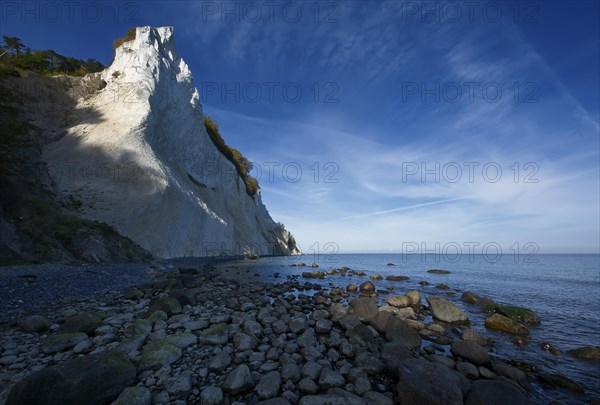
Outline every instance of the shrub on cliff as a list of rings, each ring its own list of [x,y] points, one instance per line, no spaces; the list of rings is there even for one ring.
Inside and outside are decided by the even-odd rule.
[[[125,36],[114,41],[113,44],[115,50],[125,42],[127,42],[135,39],[136,37],[136,29],[135,27],[131,27],[127,32]]]
[[[252,162],[242,155],[240,151],[227,145],[219,131],[218,123],[210,118],[209,116],[205,115],[204,120],[205,127],[210,138],[217,149],[230,161],[234,164],[237,172],[245,183],[246,191],[250,196],[254,196],[260,188],[257,180],[249,174],[253,167]]]

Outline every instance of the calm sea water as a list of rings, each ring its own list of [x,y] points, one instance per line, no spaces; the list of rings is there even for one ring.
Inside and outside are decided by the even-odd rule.
[[[471,327],[486,336],[497,340],[491,351],[503,358],[520,360],[535,364],[540,370],[564,375],[584,385],[586,389],[586,394],[575,394],[562,390],[543,389],[533,381],[532,388],[532,398],[540,402],[547,402],[552,399],[561,399],[569,403],[585,403],[592,399],[600,399],[600,366],[596,363],[578,359],[566,354],[567,350],[583,346],[600,346],[600,255],[580,255],[538,254],[530,257],[505,255],[499,258],[495,258],[478,255],[464,255],[460,257],[446,257],[438,255],[364,254],[339,254],[326,256],[309,255],[292,257],[264,258],[257,261],[244,261],[230,262],[221,266],[234,267],[236,276],[275,282],[311,269],[304,267],[290,267],[291,263],[304,262],[308,265],[317,261],[320,271],[344,266],[366,272],[364,277],[344,277],[336,275],[328,276],[322,280],[310,279],[325,287],[344,287],[350,283],[358,284],[369,279],[369,275],[377,273],[384,277],[388,275],[407,275],[411,280],[400,282],[375,281],[378,290],[393,286],[398,294],[414,289],[426,295],[432,294],[446,296],[466,311],[471,321]],[[501,303],[529,307],[541,317],[542,325],[530,327],[530,344],[526,347],[517,347],[511,343],[511,336],[486,330],[483,325],[485,317],[475,307],[459,302],[460,292],[471,291]],[[544,341],[549,342],[560,350],[563,354],[557,357],[541,349],[539,344]],[[446,295],[444,291],[434,288],[439,282],[448,285],[455,295]],[[426,273],[433,268],[449,270],[451,274],[443,275]],[[431,285],[422,287],[418,281],[428,281]],[[273,277],[275,273],[280,273],[278,280]]]

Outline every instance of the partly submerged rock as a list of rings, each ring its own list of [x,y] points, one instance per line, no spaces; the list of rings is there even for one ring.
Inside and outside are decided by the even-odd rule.
[[[428,296],[426,299],[431,309],[432,315],[437,319],[444,322],[453,323],[465,323],[469,320],[464,311],[459,308],[455,305],[449,301],[441,297],[433,296]]]
[[[499,314],[493,314],[485,320],[485,327],[487,328],[496,330],[516,335],[527,336],[529,332],[528,328],[524,325],[517,322],[509,318]]]

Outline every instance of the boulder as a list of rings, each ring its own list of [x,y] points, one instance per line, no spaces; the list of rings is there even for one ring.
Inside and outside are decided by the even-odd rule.
[[[466,399],[465,405],[504,405],[508,404],[515,405],[534,405],[521,391],[511,384],[507,382],[499,380],[477,380],[472,385],[471,390]]]
[[[452,342],[451,347],[451,351],[454,355],[479,365],[484,365],[490,362],[491,358],[485,349],[481,346],[473,342],[456,340]]]
[[[280,374],[276,371],[271,371],[261,377],[256,387],[256,392],[260,399],[268,399],[276,397],[279,393],[281,385],[282,379]]]
[[[426,299],[431,309],[432,315],[437,319],[444,322],[453,323],[461,323],[468,322],[468,318],[462,310],[452,303],[445,299],[441,297],[433,296],[428,296]]]
[[[389,341],[399,341],[409,348],[415,348],[420,347],[422,339],[419,333],[414,329],[399,318],[392,316],[388,320],[385,331],[385,338]]]
[[[559,374],[546,373],[542,373],[538,375],[538,380],[542,383],[546,385],[551,387],[556,388],[556,387],[566,389],[575,392],[582,393],[585,391],[582,385],[566,377]]]
[[[447,270],[437,269],[431,269],[426,271],[428,272],[426,273],[437,274],[448,274],[451,272]]]
[[[362,298],[357,298],[349,302],[348,314],[353,314],[358,317],[361,321],[365,321],[377,315],[378,311],[377,303],[375,299],[360,297]]]
[[[40,333],[45,331],[49,329],[50,324],[48,320],[44,317],[39,315],[31,315],[33,316],[28,316],[22,319],[19,324],[20,327],[23,331],[31,333]]]
[[[120,393],[118,397],[111,405],[151,405],[151,392],[149,388],[143,387],[139,387],[127,387]]]
[[[443,365],[419,359],[411,359],[401,362],[398,370],[399,378],[397,389],[401,405],[433,405],[437,404],[458,405],[463,405],[463,393],[459,387],[461,380],[459,374]]]
[[[460,300],[466,303],[470,304],[474,304],[478,302],[481,298],[481,297],[474,293],[469,291],[465,292],[461,295]]]
[[[465,329],[462,333],[462,340],[467,341],[469,341],[480,345],[483,346],[487,345],[487,341],[486,340],[483,336],[476,332],[471,329]]]
[[[382,311],[378,311],[378,313],[373,317],[369,319],[368,323],[372,326],[380,333],[384,333],[387,323],[388,319],[392,316],[393,316],[390,312]]]
[[[409,299],[410,303],[411,306],[418,305],[420,305],[421,301],[420,293],[417,291],[413,290],[406,293],[406,295]]]
[[[368,391],[363,395],[363,399],[365,404],[376,405],[393,405],[394,401],[385,395],[381,393],[373,391]]]
[[[404,308],[410,305],[411,301],[410,300],[407,296],[393,296],[385,299],[386,302],[390,305],[394,307],[400,308]]]
[[[186,331],[181,331],[171,335],[167,336],[165,339],[166,342],[171,344],[181,349],[184,349],[188,347],[196,344],[198,340],[197,336],[190,332]]]
[[[222,323],[218,323],[212,325],[208,328],[201,332],[199,336],[199,342],[202,344],[221,345],[226,345],[229,339],[229,328],[226,324]]]
[[[140,368],[144,370],[150,369],[153,370],[157,370],[162,367],[169,366],[179,360],[182,355],[182,351],[177,347],[164,341],[154,341],[146,346],[143,351],[140,362]]]
[[[500,331],[516,335],[525,336],[529,335],[529,331],[526,326],[515,321],[507,317],[497,313],[493,314],[485,320],[485,327],[491,329]]]
[[[402,308],[397,308],[390,305],[386,305],[379,308],[380,313],[381,312],[388,312],[402,319],[415,318],[416,318],[414,310],[412,307]]]
[[[354,292],[358,291],[358,286],[357,286],[354,284],[348,284],[346,288],[346,291],[349,292]]]
[[[147,316],[151,316],[153,312],[160,310],[165,312],[169,316],[182,312],[181,303],[177,299],[170,297],[158,297],[151,300],[149,306],[147,313]]]
[[[83,332],[79,332],[75,333],[59,333],[48,336],[44,341],[42,345],[42,350],[44,353],[51,354],[63,351],[74,347],[78,344],[89,340],[87,334]]]
[[[370,279],[375,280],[381,280],[384,278],[380,275],[378,274],[374,274],[370,276]]]
[[[95,329],[100,326],[101,322],[101,318],[94,313],[90,312],[83,312],[67,317],[64,324],[59,328],[58,333],[73,333],[82,332],[88,335],[92,335]]]
[[[254,386],[254,381],[251,373],[247,366],[243,364],[241,364],[231,371],[228,375],[222,387],[223,389],[233,395],[239,394],[249,390]]]
[[[203,405],[219,405],[223,404],[224,397],[222,389],[218,387],[211,386],[206,388],[201,392],[200,397],[200,403]]]
[[[575,349],[569,350],[568,353],[573,356],[578,358],[600,362],[600,347],[583,347]]]
[[[347,405],[347,401],[342,397],[335,395],[331,395],[311,395],[303,396],[300,400],[299,405]]]
[[[136,369],[123,353],[114,351],[108,351],[100,353],[79,357],[33,373],[16,384],[9,393],[5,405],[19,405],[23,404],[36,405],[76,405],[80,404],[93,405],[101,405],[113,400],[127,387],[134,383],[136,376]]]
[[[365,351],[356,356],[355,361],[355,366],[361,368],[369,375],[378,375],[382,373],[384,369],[384,364],[380,358],[374,354],[366,351]]]
[[[524,307],[504,305],[493,303],[486,304],[484,309],[489,312],[493,311],[510,319],[515,322],[520,323],[527,325],[535,325],[540,324],[540,318],[530,309]]]
[[[319,381],[319,385],[322,390],[327,390],[334,387],[340,387],[344,386],[345,382],[344,377],[340,373],[340,372],[327,367],[322,370],[320,376]]]
[[[409,280],[410,278],[410,277],[402,275],[398,275],[394,276],[395,275],[390,275],[385,278],[386,281],[391,281],[396,282]]]
[[[362,293],[368,294],[372,294],[375,293],[375,287],[373,283],[369,281],[362,283],[359,287],[359,291]]]

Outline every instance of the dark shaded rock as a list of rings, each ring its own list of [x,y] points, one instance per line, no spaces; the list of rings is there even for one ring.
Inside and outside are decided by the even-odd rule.
[[[19,325],[22,330],[26,332],[33,333],[38,333],[43,332],[49,329],[50,324],[48,320],[44,317],[39,315],[33,315],[24,318],[20,321]]]
[[[544,384],[551,387],[557,388],[561,388],[569,390],[575,392],[584,393],[584,387],[580,384],[564,376],[557,374],[547,373],[543,373],[538,375],[538,380]]]
[[[118,397],[111,405],[151,405],[151,392],[149,388],[143,387],[127,387],[120,393]]]
[[[377,375],[381,374],[384,369],[384,364],[382,360],[374,354],[369,352],[365,351],[356,356],[355,361],[355,366],[361,368],[369,375]]]
[[[270,399],[275,397],[278,395],[281,385],[282,378],[278,371],[271,371],[260,378],[259,382],[256,387],[256,391],[259,398],[264,399]]]
[[[365,321],[373,317],[378,314],[378,309],[376,300],[369,298],[364,298],[360,297],[362,298],[357,298],[349,302],[348,310],[348,314],[352,314],[358,317],[361,321]]]
[[[156,370],[162,368],[160,367],[168,366],[180,359],[183,351],[175,346],[164,341],[153,341],[144,348],[140,362],[140,368],[145,370],[148,369]]]
[[[402,275],[397,275],[395,276],[391,275],[384,278],[388,281],[391,281],[396,282],[409,280],[410,278],[410,277]]]
[[[378,313],[373,317],[369,319],[368,323],[372,326],[380,333],[384,333],[388,321],[391,316],[393,316],[390,312],[384,311],[378,311]]]
[[[194,295],[182,289],[174,289],[176,290],[172,290],[169,294],[170,297],[175,299],[179,302],[181,306],[189,305],[193,306],[196,305],[196,299]]]
[[[182,311],[181,305],[177,299],[170,297],[159,297],[151,300],[148,308],[147,316],[149,316],[154,312],[160,310],[165,312],[168,316],[179,313]]]
[[[223,389],[231,394],[235,395],[250,390],[254,385],[254,381],[249,369],[246,365],[242,364],[237,367],[230,372],[222,386]]]
[[[410,359],[402,362],[399,368],[398,395],[403,405],[434,405],[438,404],[459,405],[463,405],[463,393],[459,387],[461,380],[458,373],[442,365],[418,359]]]
[[[307,395],[300,399],[299,405],[348,405],[345,399],[336,395]]]
[[[92,335],[94,331],[101,323],[101,318],[97,315],[93,313],[89,312],[83,312],[66,318],[65,323],[59,328],[58,333],[71,333],[82,332],[88,335]]]
[[[74,347],[78,344],[89,340],[88,336],[83,332],[79,332],[75,333],[59,333],[48,336],[44,341],[42,345],[42,351],[45,353],[51,354],[63,351]]]
[[[465,405],[504,405],[508,404],[515,405],[533,405],[533,403],[514,386],[507,382],[499,380],[478,380],[473,383],[471,390],[466,399]]]
[[[568,353],[573,356],[583,359],[591,360],[596,361],[600,361],[600,347],[582,347],[575,349],[569,350]]]
[[[396,378],[398,374],[398,369],[401,363],[405,360],[414,358],[414,357],[408,348],[404,344],[403,342],[398,340],[399,341],[386,342],[383,346],[381,353],[381,357],[385,365],[387,370]]]
[[[474,304],[478,302],[481,298],[480,296],[472,292],[468,291],[466,292],[465,292],[461,295],[460,300],[466,303],[470,304]]]
[[[560,355],[561,353],[558,349],[551,344],[547,342],[541,342],[540,345],[541,348],[546,351],[554,355]]]
[[[330,368],[324,368],[321,372],[319,380],[319,385],[321,389],[326,390],[330,388],[337,387],[341,387],[345,385],[345,380],[339,372],[334,370]]]
[[[389,318],[387,324],[386,323],[385,338],[389,341],[399,341],[409,348],[415,348],[420,346],[422,340],[420,334],[405,322],[395,316]]]
[[[468,341],[463,341],[457,340],[452,342],[451,347],[451,352],[455,355],[474,363],[480,365],[484,365],[490,362],[491,358],[485,349],[481,346],[475,343]]]
[[[447,270],[437,269],[431,269],[426,271],[428,272],[426,273],[437,274],[448,274],[451,272]]]
[[[6,405],[21,405],[25,404],[34,405],[78,405],[82,404],[91,405],[101,405],[116,398],[122,390],[134,383],[136,375],[135,368],[125,355],[119,352],[109,351],[101,353],[79,357],[33,373],[15,385],[8,395]]]

